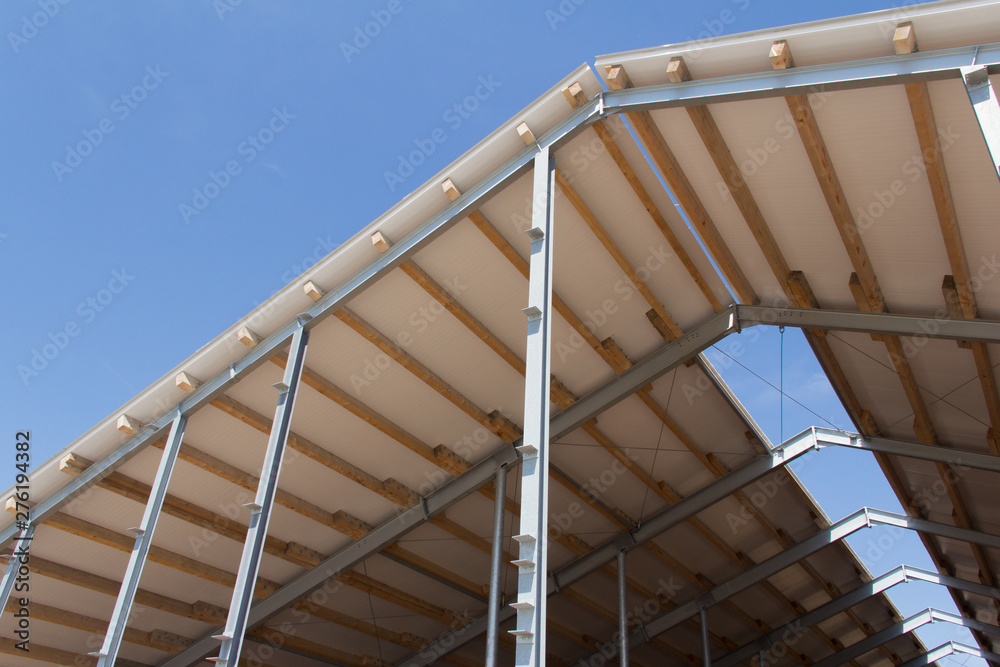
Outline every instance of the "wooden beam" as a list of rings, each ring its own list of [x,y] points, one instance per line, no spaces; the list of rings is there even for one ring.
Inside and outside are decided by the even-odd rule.
[[[478,229],[522,275],[527,280],[529,273],[529,267],[527,263],[507,240],[483,214],[477,211],[470,212],[468,217]],[[557,293],[553,292],[553,304],[555,309],[570,325],[585,342],[606,361],[610,360],[603,348],[601,342]],[[453,201],[460,196],[460,192],[451,179],[447,179],[442,184],[442,190]]]
[[[100,637],[104,635],[108,625],[106,621],[51,606],[32,599],[30,606],[31,617],[36,620],[84,631]],[[132,628],[125,628],[123,638],[127,642],[170,653],[177,653],[184,649],[193,640],[158,628],[148,632]],[[19,608],[15,600],[11,599],[7,602],[6,611],[13,613]]]
[[[887,312],[883,296],[855,220],[831,159],[811,105],[806,95],[799,94],[784,97],[834,222],[855,272],[859,275],[871,312]],[[781,41],[774,44],[770,55],[774,69],[782,69],[793,66],[792,55],[787,42]]]
[[[240,522],[179,498],[168,493],[164,499],[162,512],[217,535],[228,538],[241,544],[245,539],[248,527]],[[267,536],[264,547],[265,552],[302,567],[313,567],[323,560],[324,554],[293,542],[286,542],[273,536]],[[150,486],[116,471],[99,481],[98,486],[141,504],[146,504],[150,491]],[[63,458],[60,464],[60,470],[68,474],[74,475],[84,472],[93,462],[72,453]]]
[[[318,286],[310,279],[303,284],[303,291],[307,297],[308,297],[313,301],[319,301],[326,292]]]
[[[722,305],[669,225],[615,140],[615,136],[629,136],[622,120],[615,117],[610,118],[598,121],[591,126],[601,141],[610,156],[670,246],[675,255],[681,262],[697,286],[716,312],[722,311]],[[572,107],[577,108],[586,101],[579,83],[574,83],[563,92]]]
[[[506,442],[511,443],[521,436],[521,429],[497,411],[488,414],[476,406],[431,370],[355,313],[347,308],[341,308],[334,313],[339,319],[414,375],[451,402],[457,407]]]
[[[69,667],[96,667],[97,659],[89,655],[80,654],[39,644],[33,640],[30,644],[30,653],[26,653],[17,647],[18,640],[0,637],[0,653],[16,657],[48,662]],[[120,658],[116,660],[116,667],[149,667],[148,664]]]
[[[668,185],[708,250],[742,303],[754,304],[759,302],[759,298],[742,271],[721,235],[653,120],[649,111],[628,113],[627,117],[664,180]],[[631,83],[622,65],[614,65],[607,70],[607,82],[612,89],[619,90],[631,87]]]
[[[256,346],[263,338],[258,334],[246,326],[241,326],[236,333],[237,340],[244,345],[251,348]]]
[[[122,414],[117,418],[116,425],[117,430],[129,436],[134,435],[145,425],[138,420],[126,414]]]
[[[428,644],[430,640],[408,633],[398,633],[382,627],[376,628],[373,624],[346,616],[342,613],[317,605],[307,598],[291,607],[305,612],[319,619],[328,621],[356,631],[383,639],[412,650],[419,650]],[[225,625],[226,612],[224,608],[201,601],[189,603],[156,593],[140,589],[136,596],[136,602],[147,607],[216,626]],[[32,556],[32,573],[115,597],[118,593],[120,582],[34,556]]]

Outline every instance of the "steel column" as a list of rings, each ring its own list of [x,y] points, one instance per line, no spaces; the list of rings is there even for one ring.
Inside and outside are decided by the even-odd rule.
[[[603,96],[605,113],[628,113],[637,111],[705,105],[723,102],[780,97],[826,91],[848,90],[934,80],[955,79],[961,77],[961,68],[974,65],[989,66],[995,71],[1000,62],[1000,44],[985,44],[891,56],[794,68],[778,71],[760,72],[605,92]],[[598,60],[597,67],[618,63]]]
[[[115,663],[142,574],[179,450],[181,446],[187,418],[178,413],[173,422],[139,526],[135,529],[136,539],[116,602],[101,649],[92,655],[98,656],[98,667],[113,667]]]
[[[554,159],[546,146],[537,153],[534,163],[532,227],[527,233],[531,239],[528,306],[523,310],[528,318],[524,411],[524,433],[519,451],[522,456],[522,485],[520,534],[515,538],[519,544],[517,601],[511,605],[517,610],[517,629],[510,632],[516,636],[515,663],[518,667],[541,667],[545,664],[546,630],[549,459],[550,365],[552,294],[552,251],[554,179]]]
[[[989,78],[988,68],[982,64],[961,68],[964,83],[992,159],[994,174],[1000,178],[1000,105],[998,101],[997,94]]]
[[[707,606],[700,609],[700,628],[702,647],[703,663],[703,667],[711,667],[711,650],[708,626]]]
[[[620,667],[628,667],[629,663],[628,630],[627,603],[626,551],[622,550],[618,552],[617,564],[618,601],[619,647]]]
[[[309,335],[301,323],[293,335],[289,355],[282,382],[275,385],[279,395],[255,500],[251,507],[250,521],[224,632],[216,637],[222,641],[219,658],[215,661],[222,667],[234,667],[238,665],[247,621],[276,490],[280,473],[284,451],[290,428]]]
[[[495,486],[493,537],[490,568],[488,613],[489,617],[487,633],[487,646],[485,663],[486,667],[496,667],[498,658],[499,630],[500,621],[499,616],[501,600],[501,579],[503,548],[503,527],[505,511],[507,466],[500,466],[496,473]]]

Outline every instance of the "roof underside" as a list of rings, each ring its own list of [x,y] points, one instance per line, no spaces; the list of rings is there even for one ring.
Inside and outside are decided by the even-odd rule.
[[[879,291],[889,313],[1000,319],[996,224],[1000,186],[961,79],[942,79],[914,92],[900,84],[814,93],[808,103],[829,162],[814,169],[815,135],[793,123],[795,96],[777,96],[608,116],[558,144],[554,242],[553,414],[588,396],[734,303],[866,311]],[[525,336],[532,174],[524,169],[410,254],[314,322],[256,594],[264,598],[478,464],[511,449],[523,423]],[[700,354],[666,369],[653,382],[553,440],[549,569],[557,571],[770,450],[770,444]],[[468,494],[253,630],[245,653],[274,666],[403,664],[426,645],[459,629],[442,663],[481,665],[484,637],[459,630],[486,609],[494,489],[488,485]],[[158,665],[224,623],[266,445],[287,345],[191,415],[121,654],[123,664]],[[998,455],[992,429],[1000,428],[991,358],[1000,358],[996,345],[852,333],[814,332],[806,334],[860,433]],[[0,639],[5,664],[90,664],[103,636],[163,449],[146,447],[37,527],[32,545],[32,654],[28,657]],[[540,138],[575,112],[562,90],[579,82],[579,101],[595,98],[604,88],[591,69],[584,66],[271,300],[123,408],[131,418],[150,424],[187,395],[173,381],[178,372],[208,381],[249,352],[235,340],[242,325],[266,340],[314,305],[302,285],[332,292],[382,256],[369,240],[374,231],[399,244],[451,205],[441,181],[467,191],[527,149],[515,128],[523,122]],[[640,623],[675,608],[831,525],[793,474],[780,470],[712,505],[628,553],[628,605]],[[604,57],[597,64],[613,90],[627,76],[634,88],[666,84],[670,58],[683,55],[694,80],[771,71],[768,52],[774,39],[787,39],[796,67],[889,56],[898,15],[882,14]],[[719,657],[872,578],[842,540],[711,608],[712,653]],[[880,454],[879,462],[909,514],[1000,535],[992,473]],[[548,648],[552,664],[571,664],[609,642],[617,626],[615,569],[612,563],[559,590],[549,601]],[[811,664],[901,620],[883,593],[806,631],[768,664]],[[940,3],[908,11],[923,52],[1000,41],[1000,3]],[[108,418],[33,475],[33,498],[40,501],[127,440]],[[993,586],[1000,563],[996,552],[948,538],[923,537],[941,573]],[[925,95],[942,138],[941,161],[958,225],[950,228],[938,217],[939,196],[923,165],[912,95]],[[636,665],[700,664],[700,628],[694,619],[633,648]],[[927,652],[911,632],[855,659],[858,666],[894,665]],[[845,246],[819,173],[833,174],[859,233]],[[506,488],[505,561],[515,558],[520,469],[513,463]],[[946,274],[972,288],[978,311],[949,311],[941,287]],[[985,597],[953,591],[964,616],[995,620],[997,608]],[[517,567],[504,566],[501,585],[508,600],[517,592]],[[668,184],[700,237],[684,221],[660,178]],[[10,613],[0,619],[0,636],[15,637]],[[503,638],[501,658],[509,663],[514,640]],[[724,173],[726,154],[743,174]],[[634,127],[652,164],[624,124]]]

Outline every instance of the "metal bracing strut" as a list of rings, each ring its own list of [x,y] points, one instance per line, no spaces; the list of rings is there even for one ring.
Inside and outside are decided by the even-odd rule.
[[[173,422],[139,526],[133,529],[136,535],[135,542],[117,599],[101,649],[92,655],[98,656],[98,667],[111,667],[115,665],[118,653],[142,574],[155,530],[182,441],[187,419],[178,412]]]
[[[222,667],[234,667],[238,665],[255,584],[257,577],[275,494],[278,484],[285,446],[287,442],[306,351],[309,333],[301,325],[292,338],[291,347],[282,382],[275,385],[279,393],[274,419],[270,433],[255,500],[250,506],[251,516],[225,629],[217,638],[223,641],[219,657],[213,660]]]
[[[521,476],[522,484],[520,534],[515,538],[519,544],[517,601],[510,605],[517,610],[517,629],[509,632],[515,635],[515,664],[519,667],[543,667],[545,663],[546,630],[549,457],[550,367],[552,295],[552,248],[554,177],[554,160],[546,146],[536,154],[534,164],[532,228],[527,231],[531,241],[528,306],[523,310],[528,318],[523,437],[518,451],[522,454]]]

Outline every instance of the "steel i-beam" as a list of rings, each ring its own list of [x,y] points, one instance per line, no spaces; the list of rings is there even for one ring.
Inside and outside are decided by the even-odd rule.
[[[964,83],[993,162],[994,174],[1000,178],[1000,104],[995,90],[989,78],[989,72],[986,65],[976,65],[961,68]]]
[[[501,579],[503,548],[503,527],[505,511],[507,466],[502,466],[497,469],[494,488],[494,506],[493,540],[491,552],[488,611],[489,617],[487,635],[487,648],[485,660],[485,667],[496,667],[498,658],[501,593]]]
[[[135,542],[103,643],[101,649],[92,655],[98,656],[98,667],[114,667],[143,570],[183,437],[187,419],[179,412],[173,422],[139,526],[133,530],[136,534]]]
[[[511,604],[517,611],[517,629],[509,632],[515,635],[515,664],[519,667],[541,667],[545,664],[548,509],[549,405],[552,292],[552,238],[553,226],[554,160],[546,146],[534,157],[533,226],[527,233],[531,239],[528,306],[523,310],[528,318],[523,438],[519,451],[522,456],[522,486],[520,534],[515,538],[519,543],[517,602]]]
[[[307,346],[308,333],[301,324],[292,337],[291,347],[282,382],[275,385],[280,392],[263,464],[255,500],[250,506],[251,512],[250,521],[224,632],[216,637],[222,641],[219,657],[213,660],[222,667],[234,667],[238,665],[247,621],[276,490],[285,448],[289,433]]]
[[[618,552],[617,561],[618,602],[619,642],[620,667],[628,667],[629,663],[628,632],[627,597],[626,551],[622,550]]]

